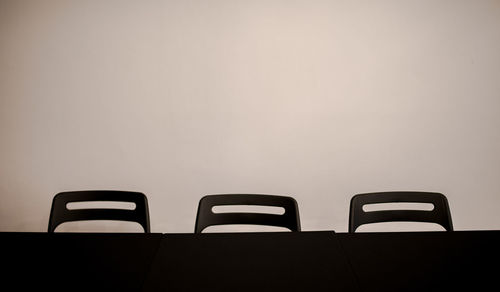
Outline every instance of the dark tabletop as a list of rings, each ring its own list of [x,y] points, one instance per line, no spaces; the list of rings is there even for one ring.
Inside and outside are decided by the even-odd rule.
[[[422,232],[376,233],[337,234],[336,238],[340,241],[342,247],[352,266],[355,276],[363,291],[448,291],[457,290],[487,291],[498,285],[497,278],[500,273],[500,231],[457,231],[455,232]]]
[[[496,278],[499,273],[500,253],[500,231],[411,232],[391,233],[360,233],[350,234],[321,231],[315,232],[228,233],[202,234],[148,234],[42,233],[0,233],[2,252],[2,284],[15,290],[64,291],[449,291],[453,289],[463,289],[482,291],[496,287]]]
[[[342,252],[333,232],[280,232],[274,233],[180,234],[165,235],[145,286],[145,291],[180,291],[323,291],[357,291],[356,283],[346,258]]]
[[[0,233],[0,240],[3,253],[2,264],[5,268],[2,274],[2,285],[18,291],[29,291],[34,288],[39,291],[140,291],[162,238],[162,234],[113,234],[69,233]]]

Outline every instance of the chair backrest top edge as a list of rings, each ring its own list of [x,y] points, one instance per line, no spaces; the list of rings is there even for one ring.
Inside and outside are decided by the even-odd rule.
[[[298,213],[298,205],[295,199],[289,196],[265,194],[233,193],[227,193],[225,194],[215,194],[205,195],[200,199],[197,214],[195,228],[195,233],[199,233],[209,226],[220,225],[232,225],[234,224],[272,226],[284,227],[292,231],[300,230],[300,221]],[[233,213],[213,213],[211,207],[223,205],[240,205],[263,206],[269,206],[282,207],[286,210],[284,214],[252,213],[241,212]],[[273,221],[268,224],[259,220],[269,219]]]
[[[150,232],[149,213],[148,203],[146,195],[142,192],[113,190],[78,190],[76,191],[65,191],[57,193],[53,198],[49,219],[49,232],[53,232],[58,225],[67,222],[89,220],[103,220],[138,222],[147,234]],[[105,208],[90,208],[69,210],[66,205],[75,202],[97,202],[99,201],[128,202],[135,203],[135,209]]]
[[[452,221],[448,202],[446,196],[440,192],[417,191],[389,191],[383,192],[362,193],[354,195],[351,199],[350,205],[349,226],[349,232],[354,232],[359,226],[372,223],[404,221],[413,222],[425,222],[436,223],[448,230],[453,230]],[[364,205],[375,204],[379,203],[429,203],[435,205],[432,210],[411,210],[406,209],[388,210],[370,211],[366,212],[362,209]]]

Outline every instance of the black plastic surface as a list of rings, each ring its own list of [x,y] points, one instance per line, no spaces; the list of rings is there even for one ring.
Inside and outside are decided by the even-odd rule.
[[[294,198],[285,196],[254,194],[220,194],[218,195],[207,195],[202,198],[199,203],[195,226],[195,233],[201,233],[207,227],[215,225],[234,224],[246,224],[263,225],[283,227],[287,228],[292,231],[300,231],[300,220],[297,202]],[[285,211],[283,215],[275,214],[253,213],[214,213],[211,209],[215,206],[220,206],[223,205],[252,205],[282,207]]]
[[[57,226],[65,222],[84,220],[113,220],[137,222],[141,225],[146,233],[150,233],[150,224],[147,198],[143,193],[126,191],[91,190],[83,191],[62,192],[57,194],[53,199],[50,215],[48,228],[48,232],[54,232]],[[128,202],[135,203],[136,208],[132,210],[124,209],[83,209],[69,210],[66,204],[74,202],[85,202],[89,201],[105,201]]]
[[[352,197],[350,205],[349,224],[349,232],[355,232],[358,227],[365,224],[382,222],[401,221],[427,222],[440,224],[446,231],[453,231],[453,226],[448,201],[444,195],[439,193],[406,191],[398,192],[383,192],[359,194]],[[363,206],[369,204],[375,204],[378,203],[429,203],[434,206],[433,210],[391,210],[373,211],[367,212],[363,210]]]

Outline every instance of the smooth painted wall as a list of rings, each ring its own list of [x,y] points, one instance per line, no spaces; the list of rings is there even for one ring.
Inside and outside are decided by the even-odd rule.
[[[392,190],[417,190],[442,192],[448,197],[456,230],[500,229],[500,2],[483,0],[375,1],[220,1],[100,1],[27,1],[1,0],[0,5],[0,231],[46,231],[52,197],[60,191],[86,189],[112,189],[142,191],[149,197],[152,232],[193,232],[198,200],[207,193],[260,193],[290,195],[298,200],[303,230],[326,230],[347,231],[349,200],[356,193]]]

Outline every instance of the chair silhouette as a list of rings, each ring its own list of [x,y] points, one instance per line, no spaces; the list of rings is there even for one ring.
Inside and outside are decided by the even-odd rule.
[[[48,232],[54,232],[57,226],[65,222],[87,220],[111,220],[136,222],[140,224],[146,233],[150,233],[150,227],[147,197],[142,193],[137,192],[121,191],[97,190],[88,190],[86,191],[81,191],[61,192],[54,196],[52,203],[48,228]],[[135,203],[135,210],[126,209],[97,208],[91,209],[68,209],[66,204],[76,202],[90,202],[93,201],[99,201],[128,202]]]
[[[273,226],[286,228],[292,231],[300,231],[300,224],[297,201],[293,198],[284,196],[253,194],[220,194],[216,195],[208,195],[203,197],[199,202],[195,227],[195,233],[201,233],[205,228],[215,225],[238,224],[261,225]],[[226,205],[243,205],[266,206],[281,207],[286,211],[282,214],[254,213],[214,213],[212,209],[215,206],[223,206]]]
[[[406,191],[395,192],[381,192],[360,194],[353,196],[350,203],[349,226],[349,232],[353,234],[360,225],[382,222],[393,222],[400,221],[436,223],[442,226],[446,231],[453,231],[452,221],[448,201],[442,193]],[[363,210],[363,206],[369,204],[377,204],[380,203],[429,203],[433,205],[433,209],[429,211],[425,210],[392,210],[370,211],[367,212]]]

